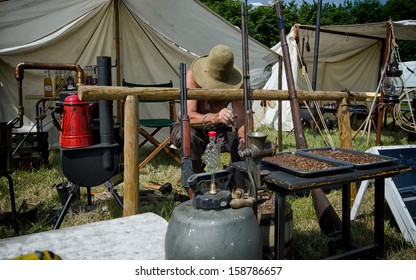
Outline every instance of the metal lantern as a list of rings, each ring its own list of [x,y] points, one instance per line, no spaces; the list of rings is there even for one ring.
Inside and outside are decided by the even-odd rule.
[[[403,90],[404,83],[401,77],[402,73],[402,71],[400,68],[399,64],[395,59],[388,67],[386,73],[386,75],[383,81],[383,85],[384,101],[385,103],[394,104],[399,103],[399,98]]]

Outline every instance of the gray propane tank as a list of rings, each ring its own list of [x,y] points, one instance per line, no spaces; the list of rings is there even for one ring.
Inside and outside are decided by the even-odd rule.
[[[165,258],[168,260],[183,260],[187,259],[200,260],[223,260],[227,259],[232,260],[243,259],[247,260],[262,259],[262,247],[263,247],[261,231],[253,210],[250,206],[244,206],[240,208],[234,209],[230,207],[231,193],[227,190],[220,190],[214,193],[206,189],[202,189],[194,186],[209,179],[211,175],[209,172],[191,175],[188,181],[194,192],[193,199],[182,203],[175,208],[169,222],[165,238]],[[231,175],[230,171],[219,171],[215,173],[216,178],[228,180]]]

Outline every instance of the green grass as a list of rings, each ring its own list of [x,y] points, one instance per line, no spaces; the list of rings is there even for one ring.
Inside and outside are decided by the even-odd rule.
[[[60,170],[60,160],[58,151],[50,151],[50,166],[42,167],[38,170],[15,170],[11,175],[14,182],[17,206],[21,216],[34,208],[37,212],[36,219],[20,219],[19,224],[20,230],[18,235],[23,235],[50,230],[61,206],[57,192],[54,186],[58,183],[64,182],[65,178]],[[307,195],[302,197],[288,197],[293,211],[293,242],[291,246],[294,259],[322,259],[330,255],[328,247],[330,239],[321,233],[314,209],[311,197]],[[140,198],[140,213],[153,212],[168,220],[175,206],[180,203],[176,194],[185,194],[180,184],[180,165],[161,153],[139,172],[140,184],[140,189],[145,190],[142,184],[153,180],[163,184],[169,182],[173,185],[175,192],[165,197],[160,197],[157,193],[143,193]],[[121,217],[123,212],[111,196],[107,199],[93,203],[92,207],[87,206],[86,188],[81,188],[81,198],[73,203],[61,226],[61,228]],[[386,205],[385,234],[386,251],[388,259],[416,259],[416,252],[415,247],[405,241]],[[365,195],[357,218],[352,223],[352,229],[353,239],[359,244],[365,244],[372,241],[373,215],[373,187],[371,183]],[[396,127],[391,127],[382,130],[381,145],[400,145],[407,144],[407,133]],[[367,144],[367,133],[364,139],[358,133],[353,142],[353,148],[364,151],[371,147],[375,146],[375,132],[371,131]],[[10,212],[10,201],[7,181],[3,176],[0,180],[0,205],[6,212]],[[324,147],[326,143],[318,132],[305,127],[305,136],[309,147]],[[294,133],[284,132],[282,135],[283,141],[282,151],[296,150]],[[341,211],[341,190],[335,190],[328,193],[328,198],[332,205],[339,215]],[[6,238],[15,236],[13,227],[0,223],[0,238]],[[268,141],[276,142],[277,132],[263,127],[259,129],[268,133]],[[335,145],[340,147],[338,131],[333,129],[330,133]],[[93,192],[98,194],[105,193],[107,189],[103,186],[92,187]],[[122,197],[123,191],[123,183],[116,186],[118,192]],[[145,148],[139,152],[142,158],[150,149]],[[223,163],[227,164],[229,159],[227,154],[223,154]]]

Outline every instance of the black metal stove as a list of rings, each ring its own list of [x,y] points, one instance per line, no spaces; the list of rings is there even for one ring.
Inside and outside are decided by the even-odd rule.
[[[64,218],[74,197],[78,194],[80,187],[87,187],[88,205],[91,205],[91,192],[90,188],[99,185],[104,184],[113,196],[121,208],[123,207],[123,202],[113,188],[113,184],[108,180],[112,177],[117,174],[119,167],[119,159],[121,151],[120,144],[114,140],[114,130],[112,108],[112,101],[103,100],[98,102],[99,110],[99,123],[100,143],[85,147],[77,148],[65,148],[61,147],[61,170],[72,186],[69,196],[53,228],[58,230]],[[111,57],[97,56],[98,81],[98,85],[111,86]]]

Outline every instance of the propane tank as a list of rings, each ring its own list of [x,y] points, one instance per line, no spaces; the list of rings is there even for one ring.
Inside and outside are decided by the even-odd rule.
[[[216,181],[221,181],[217,191],[212,192],[211,181],[211,173],[192,174],[188,180],[194,194],[192,200],[182,203],[175,208],[170,219],[167,230],[165,240],[165,258],[169,260],[172,259],[187,259],[202,260],[215,259],[220,260],[229,259],[231,260],[242,259],[250,260],[255,259],[262,259],[262,235],[256,218],[253,210],[251,207],[243,205],[239,208],[230,208],[231,194],[226,188],[231,176],[231,171],[222,170],[224,171],[217,171],[215,175]],[[204,183],[209,184],[209,188],[202,188]]]
[[[62,148],[78,148],[85,147],[93,145],[93,139],[91,129],[91,123],[90,123],[92,111],[94,104],[80,101],[77,94],[72,94],[64,99],[63,107],[62,120],[60,128],[60,144]]]

